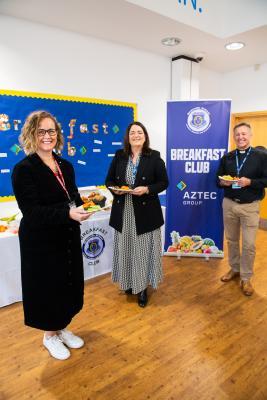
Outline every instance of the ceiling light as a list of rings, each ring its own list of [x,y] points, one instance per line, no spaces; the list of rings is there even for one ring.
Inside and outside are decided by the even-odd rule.
[[[232,42],[227,44],[226,43],[225,48],[228,50],[238,50],[244,47],[245,45],[244,43],[240,42]]]
[[[169,37],[162,39],[161,42],[163,45],[168,46],[173,46],[178,45],[181,41],[181,40],[175,37]]]

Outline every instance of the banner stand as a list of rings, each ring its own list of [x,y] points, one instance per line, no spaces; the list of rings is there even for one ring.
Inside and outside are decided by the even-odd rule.
[[[224,258],[224,252],[223,252],[219,254],[205,254],[205,255],[193,253],[194,252],[190,253],[184,254],[186,253],[181,254],[177,253],[176,254],[174,253],[164,252],[164,255],[169,256],[175,257],[179,260],[181,260],[182,257],[190,257],[203,258],[207,261],[209,261],[211,257],[212,258]]]
[[[168,101],[167,106],[167,168],[170,184],[167,190],[166,199],[165,255],[178,257],[195,257],[207,259],[213,258],[223,258],[223,227],[222,206],[223,192],[217,185],[217,178],[216,174],[221,157],[228,151],[228,144],[231,100],[190,100],[188,101]]]

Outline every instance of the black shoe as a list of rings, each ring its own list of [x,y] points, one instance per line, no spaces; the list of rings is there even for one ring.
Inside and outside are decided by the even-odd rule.
[[[147,304],[148,300],[147,293],[147,289],[144,290],[139,293],[138,294],[138,305],[141,307],[145,307]]]
[[[132,294],[132,288],[128,288],[130,289],[125,290],[125,294],[129,295]]]

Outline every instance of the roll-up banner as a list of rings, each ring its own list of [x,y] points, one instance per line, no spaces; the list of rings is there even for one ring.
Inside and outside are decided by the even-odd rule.
[[[223,234],[222,201],[223,191],[216,186],[216,172],[220,159],[228,149],[229,127],[231,100],[198,100],[196,101],[171,101],[167,103],[167,167],[170,183],[167,193],[166,202],[165,255],[204,257],[223,257]]]

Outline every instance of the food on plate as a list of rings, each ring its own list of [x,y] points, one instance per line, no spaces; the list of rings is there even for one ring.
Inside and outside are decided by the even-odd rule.
[[[121,190],[126,191],[124,190],[128,191],[132,190],[129,186],[123,185],[121,186],[116,186],[112,187],[112,189],[120,191],[118,190]]]
[[[106,197],[102,195],[98,192],[93,191],[87,196],[83,196],[81,197],[83,202],[86,203],[93,201],[94,205],[99,205],[101,208],[105,206],[106,201]]]
[[[18,233],[19,222],[20,221],[16,220],[16,216],[19,214],[17,213],[7,217],[2,217],[1,216],[0,221],[4,221],[0,224],[0,233],[6,232],[10,232],[16,234]]]
[[[101,206],[99,207],[103,207],[105,206],[106,198],[105,196],[101,195],[96,195],[96,196],[92,198],[92,199],[95,204]]]
[[[84,210],[89,212],[93,212],[97,211],[101,209],[100,205],[96,205],[93,201],[90,201],[83,204],[83,206]]]
[[[4,217],[0,218],[0,221],[6,221],[4,222],[9,223],[14,220],[15,220],[15,219],[18,214],[19,213],[17,213],[13,215],[8,217]]]
[[[220,177],[220,179],[227,180],[237,180],[240,178],[236,177],[233,177],[229,175],[224,175]]]

